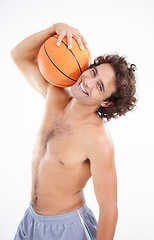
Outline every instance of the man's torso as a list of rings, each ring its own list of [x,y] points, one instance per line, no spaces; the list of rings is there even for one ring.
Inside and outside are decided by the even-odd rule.
[[[60,108],[53,108],[53,111],[46,111],[44,118],[33,149],[32,168],[32,189],[31,202],[36,212],[42,215],[50,215],[66,213],[80,208],[85,202],[83,191],[83,189],[91,175],[90,168],[90,162],[87,156],[87,147],[90,136],[90,131],[93,127],[93,121],[85,122],[64,120],[64,107]]]

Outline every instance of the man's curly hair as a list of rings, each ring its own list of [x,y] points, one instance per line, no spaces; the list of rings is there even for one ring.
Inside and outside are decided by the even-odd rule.
[[[108,106],[110,107],[102,107],[102,106],[97,110],[101,118],[106,118],[108,122],[111,118],[116,118],[120,116],[125,115],[125,113],[132,110],[136,105],[136,103],[137,99],[135,98],[136,88],[135,84],[136,84],[135,76],[135,72],[136,68],[135,64],[130,64],[126,61],[125,57],[120,57],[120,56],[116,54],[111,54],[113,55],[108,55],[100,56],[93,61],[95,62],[88,67],[92,68],[104,63],[110,63],[113,68],[114,71],[116,76],[116,92],[106,99],[103,101],[109,101],[114,103],[115,104]]]

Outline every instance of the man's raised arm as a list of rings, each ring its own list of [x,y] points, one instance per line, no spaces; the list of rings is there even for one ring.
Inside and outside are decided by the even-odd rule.
[[[45,96],[46,96],[49,83],[44,79],[39,70],[37,60],[39,50],[42,45],[48,38],[57,33],[59,37],[57,41],[57,45],[60,45],[62,39],[66,36],[67,36],[68,48],[72,49],[71,48],[72,44],[72,37],[74,37],[78,43],[78,44],[82,50],[83,45],[87,44],[85,40],[78,30],[66,24],[61,23],[57,23],[46,29],[34,34],[30,36],[25,39],[20,43],[11,51],[11,55],[14,61],[18,67],[24,75],[29,84],[36,90]]]

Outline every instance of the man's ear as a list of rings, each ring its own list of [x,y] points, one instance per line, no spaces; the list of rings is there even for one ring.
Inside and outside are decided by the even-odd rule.
[[[112,105],[114,105],[114,103],[109,101],[103,101],[101,104],[102,107],[108,107]]]

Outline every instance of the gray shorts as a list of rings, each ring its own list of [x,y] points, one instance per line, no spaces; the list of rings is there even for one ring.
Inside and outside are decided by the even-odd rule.
[[[40,215],[35,212],[31,204],[30,204],[19,226],[14,240],[96,240],[97,226],[97,222],[92,211],[88,208],[86,204],[79,209],[65,214],[48,216]]]

